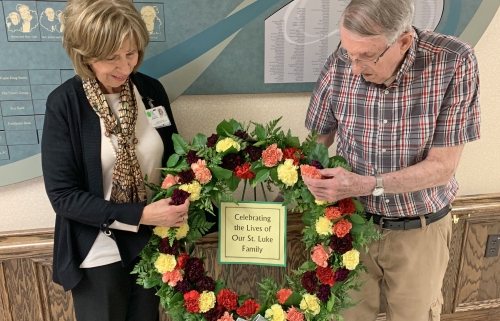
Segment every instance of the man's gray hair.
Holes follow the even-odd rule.
[[[371,36],[384,35],[387,39],[387,43],[392,44],[402,33],[412,31],[412,24],[414,9],[413,0],[352,0],[347,7],[342,15],[341,24],[347,30],[361,36]]]

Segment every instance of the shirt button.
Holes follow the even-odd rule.
[[[389,123],[388,122],[388,120],[384,119],[383,122],[385,124]]]
[[[385,202],[388,203],[391,201],[388,199],[386,199]]]
[[[387,94],[385,95],[389,94],[389,90],[385,90],[384,93],[385,94]]]
[[[382,149],[382,153],[383,151],[385,154],[386,150],[387,149]]]

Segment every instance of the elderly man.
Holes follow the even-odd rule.
[[[380,289],[384,288],[387,301],[387,321],[418,321],[439,320],[442,302],[441,288],[449,257],[451,230],[450,205],[459,190],[454,175],[465,143],[480,139],[479,80],[477,62],[472,48],[456,38],[418,29],[412,27],[413,7],[412,0],[352,0],[344,12],[340,22],[341,41],[333,54],[329,57],[313,92],[305,123],[307,128],[318,133],[320,141],[330,147],[337,133],[337,153],[346,158],[353,169],[352,173],[339,168],[322,170],[323,180],[303,178],[309,189],[318,200],[336,201],[348,197],[358,196],[383,237],[370,245],[368,254],[362,253],[361,259],[368,269],[367,282],[360,293],[352,293],[355,300],[361,300],[359,305],[345,313],[345,321],[364,321],[375,320],[379,311]]]

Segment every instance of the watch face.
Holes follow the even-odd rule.
[[[384,189],[382,188],[375,188],[372,193],[373,196],[379,196],[383,194],[384,193]]]

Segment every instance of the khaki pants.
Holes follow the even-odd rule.
[[[343,313],[345,321],[375,321],[379,312],[381,287],[383,287],[387,301],[387,321],[439,321],[443,301],[441,289],[449,258],[449,247],[451,240],[452,226],[451,215],[449,214],[440,220],[421,228],[401,231],[391,230],[382,230],[382,239],[369,245],[369,252],[361,251],[360,259],[370,272],[361,276],[368,281],[362,286],[361,292],[352,291],[351,295],[355,301],[361,301],[358,306],[352,308]]]

